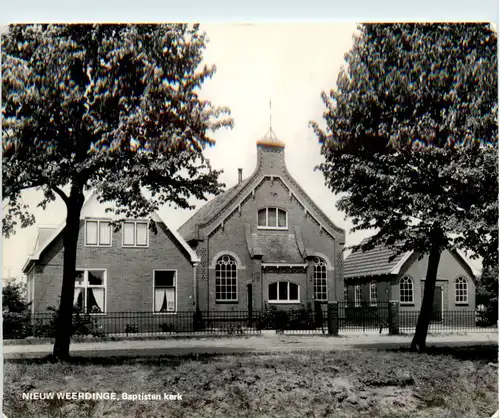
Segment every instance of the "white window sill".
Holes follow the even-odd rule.
[[[300,300],[285,301],[275,300],[268,300],[268,303],[279,304],[299,304],[300,302]]]
[[[150,246],[148,245],[122,245],[122,248],[147,248]]]
[[[100,248],[98,247],[111,248],[112,246],[112,244],[86,244],[83,246],[91,248]]]
[[[177,311],[174,311],[170,312],[153,312],[154,315],[176,315],[177,313]]]
[[[258,226],[257,228],[260,230],[288,230],[288,226],[284,227],[270,227]]]

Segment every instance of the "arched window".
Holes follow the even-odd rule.
[[[346,286],[344,286],[344,301],[347,302],[348,300],[348,287]]]
[[[287,213],[285,210],[273,207],[269,207],[258,210],[258,228],[281,229],[288,229],[288,218]]]
[[[314,299],[318,301],[328,301],[327,290],[327,274],[326,263],[323,259],[319,257],[314,257],[314,269],[313,273],[314,279]]]
[[[235,259],[229,255],[222,255],[217,261],[215,270],[216,274],[216,301],[237,301],[237,265]]]
[[[356,285],[355,288],[355,307],[360,307],[361,305],[361,287],[360,285]]]
[[[413,281],[410,277],[406,276],[400,279],[400,303],[405,304],[409,304],[414,303],[414,294]]]
[[[289,302],[296,303],[300,302],[299,295],[299,285],[291,282],[283,281],[269,284],[268,289],[268,294],[269,302],[277,303],[284,302]]]
[[[462,277],[458,277],[455,282],[455,302],[458,304],[464,303],[468,303],[468,283],[466,278]]]
[[[370,282],[370,288],[369,286],[370,292],[370,305],[373,306],[377,306],[378,296],[378,285],[376,281],[374,280]]]

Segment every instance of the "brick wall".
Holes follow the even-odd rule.
[[[78,242],[76,265],[78,269],[95,268],[101,268],[107,270],[106,307],[106,312],[119,312],[123,311],[134,312],[153,312],[153,269],[170,269],[177,270],[177,310],[190,310],[194,309],[193,280],[193,268],[188,255],[185,251],[173,238],[163,224],[157,223],[157,235],[149,231],[149,248],[122,248],[122,230],[112,233],[112,247],[85,247],[84,242],[84,221],[82,221]],[[37,312],[45,311],[48,306],[58,306],[61,289],[63,269],[63,259],[62,234],[45,250],[35,268],[35,308]]]
[[[224,220],[224,225],[219,225],[208,238],[208,287],[209,309],[228,310],[246,310],[248,305],[247,294],[247,285],[251,283],[253,291],[253,305],[255,309],[260,309],[267,300],[267,284],[260,281],[260,263],[250,257],[245,236],[245,225],[251,225],[253,230],[259,234],[260,239],[267,239],[272,240],[275,235],[280,234],[294,235],[294,227],[299,225],[305,247],[326,258],[329,265],[334,267],[342,250],[341,245],[335,246],[335,240],[324,231],[311,215],[306,212],[296,199],[292,197],[279,179],[265,179],[255,191],[254,195],[248,198]],[[216,257],[225,252],[236,255],[240,262],[238,273],[238,303],[215,303],[215,270],[210,268]],[[257,230],[257,213],[259,209],[265,207],[280,207],[288,212],[288,231]],[[341,274],[336,276],[334,268],[328,270],[329,296],[334,299],[338,294],[342,299],[343,291],[343,282]],[[312,269],[307,269],[308,281],[305,274],[300,278],[301,290],[301,302],[313,301]],[[221,219],[209,226],[213,228]],[[294,238],[291,245],[297,245]],[[276,157],[274,164],[280,162]],[[266,260],[266,262],[273,262],[278,260]],[[298,259],[299,264],[305,262]]]

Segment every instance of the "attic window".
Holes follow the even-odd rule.
[[[85,225],[85,246],[111,246],[111,225],[109,221],[93,220],[86,220]]]
[[[288,217],[286,211],[278,208],[269,207],[258,210],[258,227],[264,229],[288,229]]]
[[[144,221],[125,221],[123,224],[123,247],[148,247],[148,223]]]

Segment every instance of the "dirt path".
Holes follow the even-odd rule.
[[[396,348],[409,345],[412,337],[408,335],[394,336],[375,334],[355,334],[336,337],[318,336],[295,336],[281,335],[274,332],[267,332],[260,336],[229,338],[199,338],[177,339],[137,340],[107,341],[103,342],[74,342],[71,347],[72,356],[100,357],[105,356],[146,356],[200,354],[217,354],[263,352],[291,352],[313,350],[326,351],[359,348],[377,348],[381,349]],[[470,333],[466,334],[430,335],[428,339],[428,345],[461,345],[498,344],[498,333]],[[5,359],[24,358],[36,358],[50,354],[52,350],[52,343],[43,344],[15,345],[3,345],[3,355]]]

